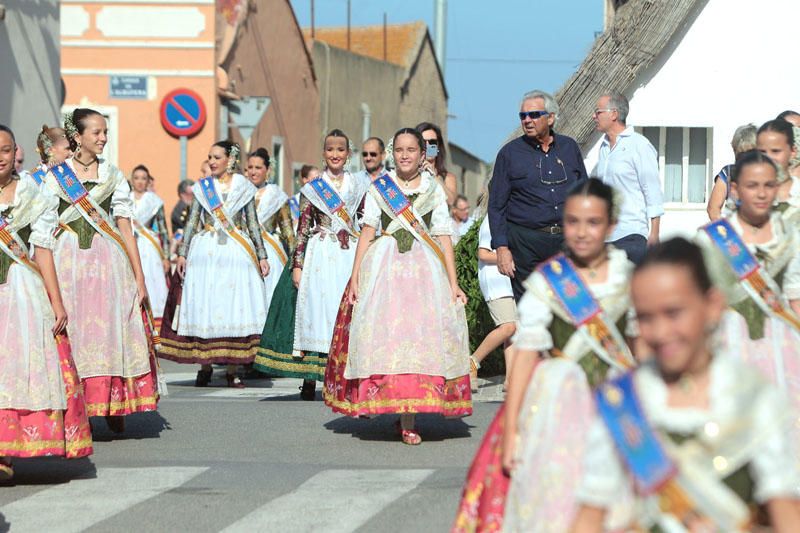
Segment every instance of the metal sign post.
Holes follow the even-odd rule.
[[[187,179],[188,171],[187,167],[188,151],[188,137],[184,135],[179,137],[180,147],[180,174],[181,180]]]

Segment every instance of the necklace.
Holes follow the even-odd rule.
[[[13,182],[19,178],[16,177],[12,174],[8,181],[4,184],[0,186],[0,194],[2,194],[5,189]]]
[[[344,178],[344,173],[340,174],[342,175],[336,176],[335,176],[331,174],[327,174],[327,175],[330,180],[335,186],[338,189],[340,189],[342,185]]]
[[[411,178],[407,179],[400,177],[399,175],[397,176],[400,181],[402,186],[407,189],[411,187],[410,182],[414,181],[415,180],[420,176],[420,172],[416,172]]]
[[[598,275],[598,269],[607,261],[608,255],[606,251],[602,257],[597,260],[594,265],[585,264],[581,268],[585,269],[590,280],[596,279]]]
[[[764,222],[760,225],[755,225],[751,223],[739,214],[739,221],[755,235],[757,235],[760,230],[766,227],[769,222],[769,218]]]
[[[78,163],[79,164],[83,167],[84,172],[88,172],[90,167],[99,160],[97,158],[96,155],[92,160],[87,163],[85,163],[79,159],[78,158],[77,156],[73,156],[73,161]]]

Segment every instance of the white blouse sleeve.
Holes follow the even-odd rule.
[[[452,236],[454,232],[452,220],[449,211],[446,194],[441,186],[437,184],[438,190],[436,191],[438,202],[432,213],[430,233],[437,236]]]
[[[518,303],[518,324],[517,331],[512,341],[516,349],[534,351],[542,351],[551,349],[553,345],[552,337],[548,329],[553,319],[553,315],[547,303],[540,299],[539,294],[547,294],[546,282],[538,272],[534,272],[525,284],[530,286]]]
[[[762,436],[752,461],[751,470],[755,483],[755,499],[760,503],[766,503],[769,499],[782,498],[800,499],[800,473],[797,460],[798,454],[797,446],[793,439],[795,433],[792,427],[796,422],[797,416],[790,407],[788,399],[777,389],[765,388],[760,396],[754,409],[753,419],[756,426],[752,434]]]
[[[121,175],[121,171],[115,168],[114,170],[120,175],[108,178],[111,179],[118,179],[119,181],[112,195],[111,202],[111,215],[116,218],[125,218],[132,219],[134,215],[134,203],[130,196],[130,187],[126,179]]]
[[[783,279],[783,283],[782,290],[785,296],[789,300],[795,300],[800,299],[800,250],[797,251],[788,264]]]
[[[362,225],[367,225],[377,230],[381,230],[381,219],[382,211],[372,194],[369,193],[365,195],[364,209],[361,221]]]
[[[492,251],[491,244],[491,235],[489,223],[487,215],[481,223],[479,230],[479,242],[478,247]]]
[[[37,248],[54,249],[56,241],[53,235],[58,225],[58,212],[59,200],[57,196],[51,193],[44,192],[44,188],[42,188],[34,201],[35,203],[34,209],[41,212],[31,224],[31,233],[28,241]]]
[[[583,475],[577,490],[577,500],[583,504],[600,508],[608,509],[619,499],[619,495],[626,490],[626,475],[604,422],[598,417],[594,421],[587,437],[587,445],[583,461]]]

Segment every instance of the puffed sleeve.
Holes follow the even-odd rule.
[[[518,303],[518,327],[512,341],[516,349],[535,351],[542,351],[551,349],[553,345],[552,337],[548,329],[553,319],[552,313],[546,302],[542,301],[539,295],[546,294],[549,289],[546,285],[546,282],[538,272],[534,272],[526,283],[528,289]]]
[[[117,176],[110,179],[117,179],[118,183],[111,197],[111,215],[116,218],[125,218],[132,219],[134,214],[134,206],[133,201],[130,196],[130,187],[127,181],[124,177],[119,169],[113,168]]]
[[[798,249],[787,266],[783,279],[783,284],[782,289],[785,296],[788,300],[795,300],[800,299],[800,249]],[[797,234],[795,237],[795,242],[799,242]]]
[[[587,437],[587,444],[583,460],[583,474],[578,487],[576,497],[579,502],[586,505],[599,508],[608,509],[619,499],[619,495],[625,491],[626,475],[611,438],[603,421],[598,417],[593,422]]]
[[[639,338],[639,332],[638,321],[634,307],[630,307],[626,313],[626,324],[625,331],[623,332],[626,337],[630,339]]]
[[[365,195],[364,206],[364,212],[361,221],[362,225],[367,225],[377,230],[381,230],[381,220],[382,210],[373,196],[369,193]]]
[[[440,236],[445,235],[452,236],[454,232],[452,219],[450,216],[446,193],[442,187],[438,185],[439,189],[437,192],[438,202],[432,213],[430,234]]]
[[[785,395],[777,389],[765,387],[757,400],[754,409],[753,420],[756,426],[752,434],[760,436],[759,444],[753,457],[751,468],[756,487],[754,497],[760,504],[776,498],[800,498],[800,473],[797,461],[798,453],[797,446],[793,439],[795,433],[792,426],[797,423],[797,415],[791,408]]]
[[[40,212],[31,225],[31,233],[28,240],[30,244],[40,248],[53,249],[56,242],[53,235],[58,225],[58,210],[59,200],[56,195],[40,192],[36,197],[33,208]]]

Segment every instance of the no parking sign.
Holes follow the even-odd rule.
[[[176,137],[190,137],[198,133],[203,127],[206,121],[206,108],[200,96],[195,92],[186,88],[180,88],[169,92],[162,101],[160,109],[160,120],[165,130]]]

